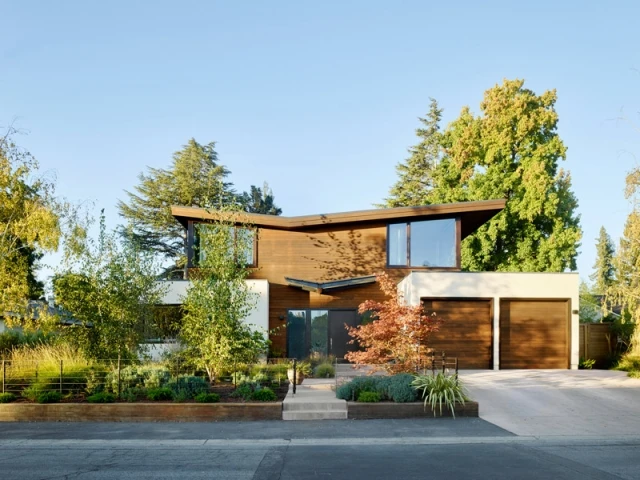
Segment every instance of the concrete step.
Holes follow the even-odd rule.
[[[334,400],[336,401],[300,402],[295,401],[287,402],[283,402],[283,411],[347,411],[346,402],[342,400]]]
[[[303,385],[297,386],[298,391],[299,389],[300,391],[301,387],[304,389],[317,390],[325,390],[330,391],[334,389],[335,387],[335,382],[332,378],[330,383],[304,383]]]
[[[283,420],[328,420],[347,419],[347,412],[346,409],[343,411],[321,410],[290,411],[283,411]]]

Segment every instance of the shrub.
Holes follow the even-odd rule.
[[[388,398],[394,402],[399,403],[413,402],[419,399],[417,391],[413,388],[412,383],[414,379],[414,376],[409,374],[403,373],[405,374],[399,374],[389,377],[388,392]]]
[[[363,390],[364,391],[377,392],[377,387],[378,377],[366,376],[353,378],[353,380],[339,387],[336,392],[337,398],[349,401],[355,401]]]
[[[357,401],[360,402],[371,403],[375,403],[380,402],[381,398],[379,394],[375,392],[364,391],[359,394]]]
[[[205,393],[209,391],[209,384],[207,380],[201,377],[184,375],[179,377],[175,380],[168,383],[167,387],[171,389],[174,394],[174,399],[181,401],[194,398],[196,396],[201,393]]]
[[[121,394],[122,399],[128,402],[134,402],[141,399],[146,398],[147,394],[147,390],[143,387],[132,387],[124,390]]]
[[[51,391],[47,391],[39,394],[36,399],[37,403],[41,404],[56,403],[60,402],[62,397],[59,392]]]
[[[147,390],[147,399],[154,401],[164,401],[173,399],[173,393],[171,389],[166,387],[160,387],[156,388],[152,388]]]
[[[6,392],[8,393],[0,393],[0,403],[10,403],[16,400],[16,396],[14,394],[10,393]]]
[[[450,409],[453,417],[455,417],[455,407],[456,403],[460,403],[464,404],[468,399],[461,384],[456,376],[447,376],[439,372],[437,375],[417,375],[412,383],[416,390],[421,391],[425,407],[430,404],[435,417],[436,413],[436,407],[439,406],[440,415],[442,415],[442,410],[443,404]]]
[[[253,392],[253,389],[251,385],[247,383],[244,383],[236,388],[230,395],[231,397],[236,398],[242,398],[245,400],[249,400]]]
[[[43,394],[43,389],[41,385],[32,385],[22,390],[21,395],[23,397],[31,401],[36,401],[38,397],[42,392]]]
[[[635,356],[627,354],[621,358],[615,368],[616,370],[629,371],[640,370],[640,356]]]
[[[89,403],[114,403],[116,400],[116,395],[106,392],[99,392],[101,393],[96,393],[86,398]]]
[[[8,330],[0,333],[0,356],[7,356],[13,350],[22,347],[34,347],[40,345],[47,345],[52,343],[55,338],[53,335],[44,333],[40,331],[29,333],[20,332],[15,330]]]
[[[596,362],[594,359],[586,359],[580,358],[579,363],[579,369],[592,369]]]
[[[333,378],[335,375],[335,369],[333,365],[329,363],[322,363],[315,367],[314,372],[314,377],[319,378]]]
[[[265,387],[255,391],[251,394],[250,399],[256,401],[277,401],[277,396],[269,387]]]
[[[171,377],[169,370],[165,365],[147,364],[145,365],[130,365],[120,369],[120,380],[122,390],[132,387],[144,387],[149,389],[163,387],[168,383]],[[106,378],[106,382],[113,392],[117,391],[118,385],[118,374],[117,369],[113,368]]]
[[[219,394],[213,393],[204,393],[204,392],[195,396],[195,398],[196,402],[201,403],[215,403],[219,402],[220,398]]]

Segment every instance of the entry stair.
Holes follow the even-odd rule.
[[[283,402],[283,420],[324,420],[347,419],[347,404],[345,400],[337,399],[335,395],[335,379],[305,379],[302,384],[297,386],[295,396],[293,393],[293,386],[289,385],[289,390]]]

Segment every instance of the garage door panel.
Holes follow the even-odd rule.
[[[439,355],[444,351],[446,356],[459,358],[459,368],[492,368],[492,332],[491,301],[483,299],[460,300],[456,299],[439,299],[435,300],[422,300],[427,313],[435,312],[437,317],[442,320],[439,331],[432,334],[428,345]]]
[[[569,320],[569,305],[568,300],[504,300],[500,301],[500,368],[568,368],[569,340],[568,330]]]

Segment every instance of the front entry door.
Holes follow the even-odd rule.
[[[342,359],[348,351],[357,349],[356,345],[349,344],[351,339],[344,325],[355,326],[359,324],[359,318],[355,310],[314,310],[289,310],[287,317],[287,357],[292,358],[303,359],[313,355],[323,356],[332,355]]]
[[[357,345],[349,343],[352,339],[347,330],[345,324],[351,327],[357,326],[359,322],[358,316],[356,310],[336,310],[330,312],[329,319],[330,330],[329,333],[330,338],[329,347],[330,353],[339,359],[343,359],[347,352],[357,350]]]

